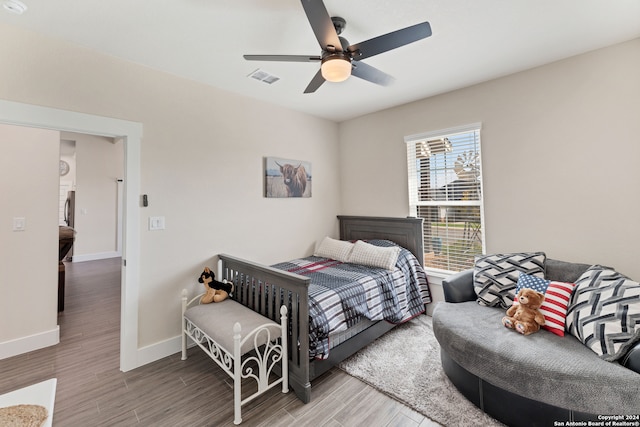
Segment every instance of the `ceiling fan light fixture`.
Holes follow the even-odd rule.
[[[321,66],[321,74],[326,81],[333,82],[341,82],[347,79],[351,74],[352,66],[350,60],[342,56],[330,56],[323,59]]]

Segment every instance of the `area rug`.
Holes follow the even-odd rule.
[[[23,404],[0,408],[0,426],[5,427],[39,427],[44,423],[47,418],[47,410],[45,407],[38,405],[30,405]]]
[[[503,426],[499,422],[484,413],[464,397],[447,378],[441,367],[439,345],[433,334],[431,316],[421,315],[406,323],[398,326],[351,357],[338,366],[350,375],[361,380],[443,426]]]

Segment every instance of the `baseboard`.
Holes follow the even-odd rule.
[[[121,256],[118,252],[114,251],[106,252],[78,255],[74,254],[72,257],[72,262],[81,262],[99,260],[119,257]]]
[[[60,340],[60,335],[59,326],[56,326],[55,329],[32,335],[0,343],[0,360],[37,350],[43,348],[59,344]]]
[[[182,341],[181,336],[177,336],[164,341],[163,341],[147,346],[138,349],[138,354],[137,359],[138,363],[138,367],[148,364],[182,351]]]

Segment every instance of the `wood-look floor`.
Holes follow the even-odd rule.
[[[55,427],[130,426],[233,426],[233,393],[230,378],[196,347],[189,349],[189,359],[181,362],[179,353],[126,373],[119,370],[120,294],[120,258],[105,260],[66,264],[66,292],[65,311],[59,315],[61,341],[58,345],[0,361],[0,394],[52,378],[58,378],[53,423]],[[305,405],[291,392],[284,394],[277,387],[243,407],[243,426],[306,426],[431,427],[437,424],[336,368],[335,368],[313,382],[312,401]]]

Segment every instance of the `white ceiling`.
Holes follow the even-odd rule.
[[[22,16],[0,10],[0,22],[22,27],[50,36],[78,43],[101,52],[240,94],[333,120],[340,121],[470,85],[634,38],[640,37],[640,0],[324,0],[330,15],[346,18],[347,26],[342,35],[352,44],[424,21],[430,21],[433,32],[431,37],[363,61],[397,78],[392,86],[382,87],[353,77],[342,83],[326,83],[313,94],[302,94],[319,67],[319,63],[250,62],[243,59],[242,54],[277,54],[320,55],[320,49],[299,0],[22,0],[29,8]],[[246,77],[259,67],[281,79],[271,85]]]

